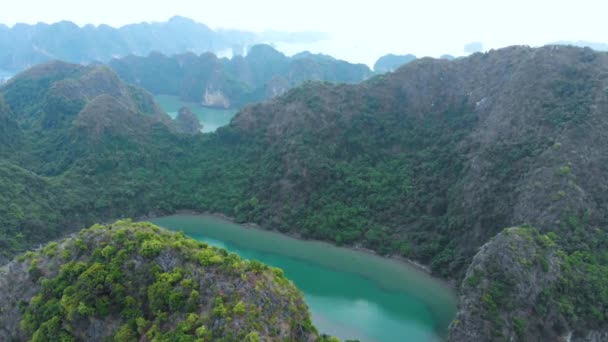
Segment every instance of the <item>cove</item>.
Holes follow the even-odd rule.
[[[221,109],[205,107],[198,103],[181,101],[177,96],[167,95],[157,95],[155,99],[163,111],[173,118],[175,118],[180,108],[184,106],[188,107],[196,115],[203,126],[202,132],[213,132],[220,127],[227,125],[237,112],[235,109]]]
[[[362,342],[440,341],[445,339],[448,325],[456,313],[456,298],[453,292],[443,283],[421,271],[399,261],[349,249],[337,247],[323,242],[301,240],[277,233],[253,228],[247,228],[214,216],[202,215],[173,215],[149,220],[153,223],[171,230],[180,231],[191,237],[226,249],[248,259],[255,259],[284,270],[286,275],[302,291],[312,314],[313,322],[320,332],[338,337],[342,340],[358,339]]]

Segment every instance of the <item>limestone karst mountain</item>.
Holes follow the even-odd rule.
[[[316,32],[263,32],[259,33],[229,29],[214,30],[206,25],[185,17],[175,16],[164,22],[159,22],[131,24],[116,28],[103,24],[98,26],[86,25],[81,27],[70,21],[63,21],[51,24],[43,23],[32,25],[19,23],[10,28],[0,24],[0,79],[2,79],[2,71],[18,72],[34,65],[52,60],[62,60],[75,63],[106,62],[113,58],[134,55],[143,56],[155,51],[169,55],[190,52],[200,54],[206,52],[219,52],[242,49],[255,44],[270,42],[286,42],[290,43],[319,41],[325,38],[324,34]]]
[[[165,94],[178,96],[183,101],[196,102],[208,107],[227,108],[240,108],[244,105],[269,99],[283,94],[290,89],[307,81],[324,81],[342,83],[358,83],[374,75],[367,66],[360,64],[353,64],[324,55],[301,53],[289,58],[268,45],[256,45],[251,48],[246,56],[236,56],[231,59],[219,58],[215,54],[208,53],[197,55],[191,53],[177,55],[170,57],[155,53],[145,57],[130,56],[125,58],[112,60],[109,64],[124,80],[142,87],[155,94]]]
[[[307,307],[300,293],[279,269],[271,268],[256,261],[247,261],[231,253],[162,229],[151,224],[120,221],[106,226],[97,225],[65,239],[49,243],[38,251],[26,253],[0,269],[0,339],[8,341],[78,340],[82,341],[175,340],[278,341],[318,341],[318,333],[312,325]]]
[[[608,150],[607,88],[608,54],[587,49],[558,46],[535,48],[516,46],[453,60],[423,58],[356,85],[307,82],[267,102],[246,107],[230,123],[213,134],[179,135],[157,110],[148,92],[116,81],[106,69],[59,64],[32,69],[0,87],[4,99],[2,129],[16,124],[20,142],[0,163],[0,242],[5,259],[26,248],[104,219],[192,209],[226,214],[241,222],[255,222],[266,228],[345,245],[363,246],[383,254],[398,255],[429,265],[435,275],[462,285],[459,319],[452,323],[451,340],[462,341],[471,336],[499,340],[602,340],[606,330],[608,260],[605,252],[608,205]],[[110,96],[113,118],[125,118],[121,130],[109,123],[84,120],[97,125],[80,125],[79,112]]]

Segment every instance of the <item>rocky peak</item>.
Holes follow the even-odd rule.
[[[176,125],[177,131],[184,134],[193,135],[199,134],[203,127],[198,118],[188,107],[181,107],[176,118]]]
[[[488,341],[498,339],[505,341],[517,341],[525,336],[532,340],[555,340],[562,335],[555,327],[560,324],[560,318],[554,310],[546,315],[535,314],[536,305],[541,305],[543,291],[551,287],[559,277],[562,261],[551,238],[540,234],[535,229],[527,227],[517,227],[504,230],[481,248],[474,258],[466,273],[466,277],[462,283],[458,314],[450,326],[449,341]]]
[[[558,234],[554,232],[543,234],[528,225],[504,230],[480,248],[469,267],[462,283],[458,314],[450,325],[448,341],[535,341],[592,342],[606,341],[608,330],[601,316],[605,309],[604,303],[596,298],[601,298],[606,276],[605,267],[593,262],[597,246],[603,250],[607,232],[597,229],[593,232],[579,232],[580,236],[574,237],[565,234],[572,226]],[[571,252],[574,244],[577,251]]]
[[[375,63],[373,68],[374,72],[378,73],[382,73],[391,72],[406,64],[412,62],[418,58],[414,55],[410,54],[404,55],[399,55],[389,54],[379,58]]]
[[[153,121],[161,122],[171,129],[172,122],[166,113],[162,112],[151,95],[143,89],[126,84],[118,77],[114,71],[106,66],[99,65],[83,66],[61,62],[51,62],[33,68],[17,75],[9,82],[3,86],[1,90],[7,103],[13,111],[15,120],[21,125],[32,127],[41,127],[44,134],[51,130],[57,130],[64,129],[69,126],[80,112],[84,112],[85,117],[92,118],[91,113],[94,108],[96,120],[102,120],[105,114],[117,120],[121,115],[116,112],[119,108],[125,112],[124,116],[129,117],[131,113],[153,118]],[[23,86],[25,82],[29,84],[27,99],[23,96]],[[100,107],[100,102],[107,104],[107,108]],[[123,116],[118,122],[126,123]],[[143,127],[126,127],[127,130]]]

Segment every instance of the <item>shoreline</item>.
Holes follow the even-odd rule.
[[[194,210],[177,210],[170,214],[163,214],[151,213],[136,218],[136,220],[141,221],[169,216],[180,215],[207,216],[235,224],[245,228],[259,230],[265,232],[270,232],[292,238],[302,241],[326,244],[333,247],[346,249],[357,252],[366,254],[380,258],[393,261],[421,272],[434,279],[442,283],[453,292],[457,299],[459,295],[457,286],[454,282],[447,279],[441,278],[433,274],[429,266],[420,263],[414,260],[399,256],[384,256],[371,249],[354,245],[348,245],[340,246],[328,241],[316,239],[307,239],[296,233],[286,233],[273,229],[266,229],[255,223],[248,222],[244,223],[239,223],[233,218],[222,213],[210,212],[202,212]]]

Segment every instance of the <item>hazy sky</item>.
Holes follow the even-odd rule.
[[[280,0],[44,0],[2,0],[4,3],[0,12],[0,22],[11,26],[17,22],[31,23],[70,20],[80,25],[105,23],[114,26],[143,21],[164,21],[174,15],[187,16],[214,28],[221,27],[261,31],[267,29],[290,31],[320,31],[330,33],[332,40],[314,46],[301,47],[357,62],[373,63],[376,58],[385,53],[413,53],[419,56],[427,55],[438,56],[443,53],[462,54],[464,44],[473,41],[481,41],[486,49],[515,44],[539,45],[560,40],[583,40],[608,43],[608,1],[594,0],[451,0],[428,0],[410,1],[388,0],[304,0],[300,1]]]

